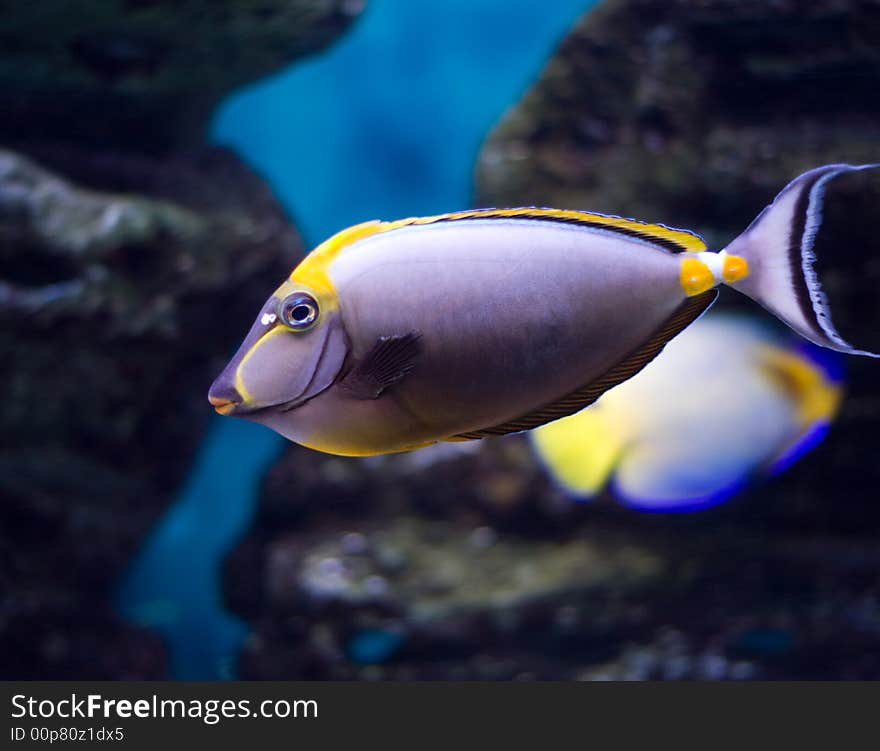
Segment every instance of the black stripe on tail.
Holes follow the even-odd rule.
[[[801,175],[784,188],[776,198],[726,250],[732,254],[744,257],[749,265],[749,275],[731,285],[764,306],[804,337],[820,345],[852,354],[879,356],[858,346],[878,349],[876,332],[880,326],[876,306],[870,313],[874,320],[862,325],[853,346],[843,337],[832,322],[831,306],[818,274],[817,243],[821,251],[823,272],[834,266],[835,274],[822,273],[825,278],[837,280],[835,299],[839,288],[856,289],[865,286],[872,264],[880,263],[880,234],[871,229],[863,248],[847,248],[853,236],[866,239],[865,226],[873,224],[878,206],[864,206],[872,202],[871,193],[862,186],[856,186],[854,196],[862,209],[847,206],[843,221],[834,221],[834,226],[823,227],[827,187],[835,178],[880,167],[876,164],[862,165],[833,164],[817,168]],[[839,185],[852,191],[851,181],[841,180],[834,188],[834,204],[839,202]],[[838,273],[842,260],[852,260],[855,251],[858,268],[850,268]],[[846,305],[838,305],[835,314],[846,320]]]

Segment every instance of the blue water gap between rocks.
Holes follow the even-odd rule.
[[[216,114],[212,140],[232,147],[268,180],[310,246],[348,225],[375,218],[390,219],[462,209],[471,205],[474,165],[480,144],[508,107],[520,98],[573,22],[592,4],[589,0],[559,0],[541,4],[528,0],[446,0],[441,4],[404,0],[370,0],[364,14],[344,36],[329,49],[229,96]],[[220,580],[222,560],[252,522],[261,477],[285,446],[283,440],[262,426],[217,416],[210,427],[178,498],[152,531],[120,583],[117,606],[128,620],[160,632],[169,647],[173,678],[201,681],[235,677],[235,659],[247,632],[247,625],[224,610]]]

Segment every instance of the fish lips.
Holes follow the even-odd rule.
[[[270,411],[288,412],[302,405],[330,387],[341,372],[348,352],[348,342],[339,314],[335,311],[327,315],[312,331],[300,333],[281,328],[277,333],[264,331],[255,336],[252,330],[237,353],[211,386],[208,399],[218,413],[249,419],[258,419],[260,414]],[[250,394],[254,396],[252,401],[243,398],[235,386],[237,375]]]

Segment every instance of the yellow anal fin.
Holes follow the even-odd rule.
[[[647,341],[597,379],[558,400],[535,411],[505,423],[479,430],[458,434],[462,438],[480,438],[528,430],[579,411],[598,399],[602,394],[636,374],[658,355],[665,344],[698,318],[716,299],[718,292],[712,290],[687,299],[654,333]]]
[[[624,447],[625,426],[609,418],[600,403],[564,418],[540,427],[531,434],[530,438],[536,453],[556,481],[566,490],[577,496],[585,498],[595,496],[606,484],[609,476],[617,464]]]

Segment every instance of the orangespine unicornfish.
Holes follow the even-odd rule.
[[[807,339],[826,347],[854,354],[872,354],[847,343],[836,331],[814,267],[813,241],[821,223],[824,187],[839,175],[876,166],[829,165],[807,172],[790,183],[741,236],[720,252],[710,252],[699,235],[661,225],[579,211],[540,208],[484,209],[388,222],[370,221],[342,231],[314,249],[267,300],[241,346],[210,389],[209,399],[218,412],[261,422],[297,443],[331,454],[362,455],[410,450],[442,440],[466,440],[527,430],[579,411],[639,371],[715,301],[719,284],[728,284],[756,300]]]
[[[711,312],[669,343],[662,353],[642,371],[582,411],[531,431],[530,440],[536,454],[563,492],[579,500],[591,500],[607,486],[623,504],[643,510],[680,511],[710,506],[725,501],[761,473],[773,474],[783,470],[821,440],[837,412],[843,393],[839,354],[777,331],[752,317]]]

